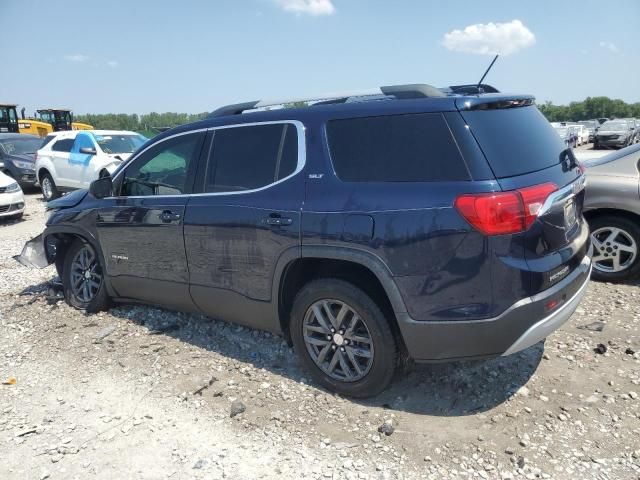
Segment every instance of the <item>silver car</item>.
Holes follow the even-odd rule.
[[[586,168],[587,185],[584,209],[584,214],[589,223],[594,247],[593,266],[593,275],[595,279],[613,282],[623,281],[640,276],[640,146],[636,144],[600,158],[587,160],[582,163]]]

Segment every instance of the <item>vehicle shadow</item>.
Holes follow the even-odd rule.
[[[6,227],[21,223],[27,220],[22,216],[19,217],[0,217],[0,228]]]
[[[518,354],[481,361],[453,362],[413,366],[408,373],[399,372],[394,382],[385,392],[371,399],[352,401],[367,407],[377,407],[433,416],[465,416],[489,410],[504,402],[529,380],[540,362],[543,352],[542,342]],[[216,320],[200,315],[176,312],[150,306],[121,304],[109,309],[109,315],[136,323],[146,328],[149,335],[165,335],[195,347],[204,349],[234,360],[247,363],[300,383],[308,384],[320,389],[303,369],[294,352],[281,337]],[[44,294],[50,303],[62,301],[59,285],[51,281],[25,288],[23,295]]]

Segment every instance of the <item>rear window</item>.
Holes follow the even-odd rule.
[[[339,179],[349,182],[429,182],[470,180],[469,173],[450,131],[441,113],[427,113],[358,118],[329,121],[327,127],[327,132],[334,169]]]
[[[52,141],[55,137],[54,135],[47,135],[42,142],[40,148],[43,148]]]
[[[485,155],[496,177],[503,178],[525,174],[545,169],[562,162],[566,155],[566,147],[563,141],[546,119],[534,105],[514,108],[461,111],[463,117],[470,127]]]

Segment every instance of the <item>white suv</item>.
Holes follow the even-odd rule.
[[[94,180],[111,173],[136,150],[146,142],[147,138],[134,132],[126,131],[92,130],[57,132],[46,137],[43,147],[37,151],[35,169],[45,200],[49,201],[58,197],[64,192],[81,188],[86,188]]]

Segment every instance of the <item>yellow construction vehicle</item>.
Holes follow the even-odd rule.
[[[18,119],[16,111],[16,104],[4,104],[0,103],[0,132],[4,133],[6,132],[17,133],[19,132]]]
[[[37,110],[37,119],[21,119],[18,121],[20,133],[34,134],[43,137],[54,131],[81,130],[93,129],[93,126],[86,124],[72,121],[72,112],[68,109],[41,109]]]

